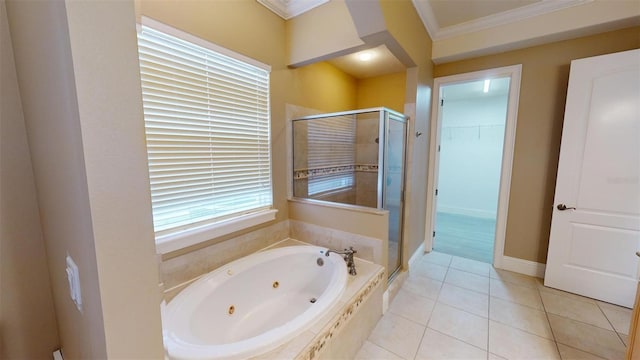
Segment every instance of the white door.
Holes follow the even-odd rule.
[[[635,254],[640,245],[640,50],[623,52],[572,61],[566,104],[546,272],[544,285],[628,307],[633,306],[638,276],[638,259]]]

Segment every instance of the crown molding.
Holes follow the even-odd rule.
[[[571,7],[587,4],[595,0],[565,0],[561,1],[545,0],[532,4],[514,9],[498,13],[455,25],[440,28],[428,0],[412,0],[413,3],[429,34],[434,41],[450,38],[511,23],[517,22],[525,19],[543,15]]]
[[[284,19],[287,20],[292,18],[330,1],[331,0],[256,0],[261,4]]]
[[[432,8],[428,0],[411,0],[428,33],[432,40],[435,40],[436,37],[440,28]]]

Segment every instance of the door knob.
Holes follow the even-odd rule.
[[[559,204],[558,206],[557,204],[557,209],[561,211],[569,210],[571,209],[575,210],[577,208],[573,207],[568,207],[564,204]]]

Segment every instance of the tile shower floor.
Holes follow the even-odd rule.
[[[418,261],[389,308],[358,353],[356,359],[565,359],[624,359],[631,313],[629,309],[545,287],[540,279],[497,269],[485,263],[436,252],[431,252]]]

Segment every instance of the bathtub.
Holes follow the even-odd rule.
[[[326,248],[314,246],[290,246],[259,252],[232,262],[205,275],[179,293],[163,310],[163,337],[168,359],[243,359],[269,351],[283,344],[308,328],[339,300],[346,286],[348,276],[344,260],[339,255],[332,253],[329,257],[325,256]]]

